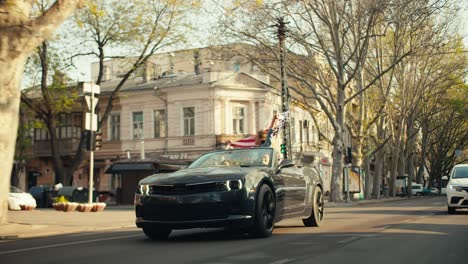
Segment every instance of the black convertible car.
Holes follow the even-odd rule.
[[[136,225],[149,237],[153,239],[166,239],[173,229],[181,229],[201,227],[235,227],[259,237],[267,237],[271,235],[275,223],[286,218],[301,218],[305,226],[319,226],[323,223],[324,209],[322,192],[323,184],[318,172],[315,168],[306,166],[297,168],[290,159],[279,162],[279,155],[271,148],[251,148],[249,149],[235,149],[209,152],[196,159],[191,165],[184,169],[169,174],[155,174],[140,181],[135,196]]]

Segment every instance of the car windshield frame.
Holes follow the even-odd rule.
[[[452,174],[452,179],[468,179],[468,166],[461,166],[457,167],[454,167]]]
[[[218,167],[271,167],[273,162],[273,148],[249,148],[247,149],[232,149],[210,152],[205,154],[201,156],[190,164],[187,168],[191,169],[195,168]]]

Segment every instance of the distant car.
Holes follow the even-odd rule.
[[[275,223],[283,219],[295,217],[302,220],[304,226],[319,226],[323,223],[324,205],[322,192],[323,184],[317,169],[309,166],[297,167],[290,160],[286,159],[279,161],[280,155],[271,148],[252,148],[248,149],[233,149],[209,152],[201,156],[186,168],[172,173],[164,174],[155,174],[140,181],[135,196],[136,225],[151,239],[166,239],[173,229],[179,229],[207,227],[229,227],[239,231],[243,230],[257,237],[267,237],[271,235]]]
[[[458,164],[460,165],[455,165],[451,171],[449,181],[447,187],[447,205],[448,213],[451,214],[455,213],[456,209],[461,208],[468,208],[468,164]]]
[[[423,188],[422,184],[412,183],[412,195],[415,196],[423,195],[424,194],[423,192]]]
[[[436,188],[424,188],[422,192],[422,195],[427,196],[434,196],[439,194],[439,190]]]
[[[8,198],[8,202],[9,210],[22,210],[21,206],[26,206],[31,209],[32,208],[36,208],[37,204],[36,205],[36,201],[30,193],[27,193],[22,191],[16,187],[12,186],[10,186],[10,192]]]

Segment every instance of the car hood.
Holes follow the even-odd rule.
[[[227,167],[211,167],[209,168],[203,168],[185,169],[177,171],[172,173],[164,174],[155,174],[146,178],[142,179],[139,184],[171,185],[176,184],[188,184],[208,182],[218,181],[233,180],[242,178],[246,175],[250,173],[255,173],[256,171],[265,170],[257,168],[230,167],[226,168]]]
[[[459,178],[453,179],[453,177],[450,181],[450,185],[451,184],[459,185],[468,186],[468,178]]]

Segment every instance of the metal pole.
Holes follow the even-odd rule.
[[[282,98],[282,113],[289,113],[289,97],[287,80],[286,67],[286,61],[285,38],[285,33],[286,31],[284,19],[281,16],[278,20],[278,34],[280,53],[280,72],[281,76]],[[283,143],[286,147],[286,151],[283,154],[283,158],[287,159],[290,153],[290,146],[291,147],[289,134],[289,127],[288,120],[286,120],[284,125],[283,132]]]
[[[90,101],[91,103],[91,107],[90,128],[90,145],[91,143],[90,150],[90,167],[89,176],[88,199],[88,203],[91,204],[93,199],[93,187],[94,167],[94,152],[93,147],[94,137],[93,139],[94,134],[93,121],[94,109],[93,104],[94,94],[94,90],[92,90],[91,95]]]
[[[164,155],[168,155],[168,103],[167,101],[168,97],[166,93],[166,97],[164,101],[165,105],[165,133],[164,150]]]

